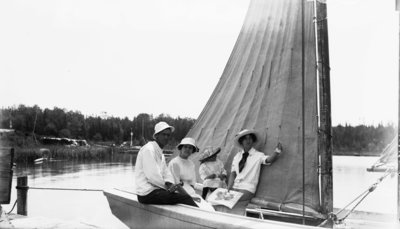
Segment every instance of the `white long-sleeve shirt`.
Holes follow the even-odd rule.
[[[174,183],[174,179],[168,169],[166,164],[164,155],[162,154],[162,150],[159,146],[155,141],[150,141],[139,150],[137,157],[135,167],[135,175],[136,191],[138,195],[144,196],[148,194],[154,190],[161,188],[166,190],[165,183],[166,182]]]
[[[244,151],[242,150],[236,154],[232,162],[232,167],[231,172],[236,172],[237,175],[234,181],[233,188],[240,189],[248,190],[252,193],[255,193],[259,179],[260,172],[262,164],[266,164],[266,160],[269,156],[252,148],[249,151],[249,156],[248,156],[243,170],[239,173],[239,163],[243,156]]]

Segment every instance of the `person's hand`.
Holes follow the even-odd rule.
[[[216,178],[216,174],[212,174],[208,176],[207,175],[206,179],[215,179]]]
[[[178,186],[179,184],[176,185],[170,183],[166,184],[167,186],[167,191],[171,192],[171,193],[175,192],[178,188]]]
[[[218,177],[219,178],[222,180],[226,179],[226,175],[224,174],[219,174]]]
[[[280,142],[279,141],[275,149],[275,152],[279,154],[282,152],[283,148]]]

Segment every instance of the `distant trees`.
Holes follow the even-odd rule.
[[[171,143],[175,144],[185,136],[196,120],[189,118],[173,118],[168,115],[164,114],[154,117],[152,115],[144,113],[139,114],[131,120],[127,117],[123,118],[113,117],[102,117],[85,116],[77,111],[67,111],[63,109],[55,107],[52,110],[47,108],[43,110],[37,106],[29,107],[22,105],[15,108],[6,108],[0,110],[0,128],[9,128],[10,123],[12,123],[12,128],[25,133],[34,133],[37,135],[57,137],[66,137],[70,138],[112,142],[116,144],[120,144],[124,141],[130,141],[132,131],[134,144],[143,144],[147,141],[152,139],[153,129],[155,124],[160,121],[165,121],[176,128]]]
[[[379,152],[387,145],[388,145],[395,136],[397,132],[396,127],[392,124],[385,126],[380,124],[377,126],[371,126],[359,125],[354,127],[346,124],[345,126],[339,125],[333,128],[333,147],[335,152],[347,152],[351,151],[356,152]]]
[[[29,107],[22,105],[15,108],[6,108],[0,110],[0,128],[8,128],[11,122],[13,128],[27,134],[34,132],[38,135],[57,137],[66,137],[70,138],[91,140],[96,142],[103,141],[119,144],[125,141],[130,141],[132,131],[133,135],[133,141],[135,145],[139,144],[142,145],[147,141],[152,139],[153,129],[155,124],[160,121],[165,121],[176,128],[172,139],[171,144],[176,145],[187,133],[193,125],[196,120],[189,118],[173,118],[166,114],[162,114],[158,116],[154,117],[150,114],[142,113],[131,119],[127,117],[123,118],[113,117],[101,117],[85,116],[77,111],[67,111],[63,109],[55,107],[52,110],[47,108],[43,110],[37,106]],[[392,140],[396,133],[396,127],[391,124],[387,125],[370,126],[360,125],[354,127],[346,124],[345,126],[339,125],[333,128],[333,145],[335,153],[342,152],[379,152]]]

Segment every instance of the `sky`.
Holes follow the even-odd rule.
[[[81,112],[86,115],[100,115],[106,113],[111,116],[134,118],[138,113],[163,114],[184,117],[197,118],[215,87],[227,62],[241,28],[248,6],[249,0],[85,0],[15,0],[11,1],[0,1],[0,107],[16,106],[20,104],[31,106],[38,105],[42,108],[58,107]],[[333,125],[348,123],[354,125],[364,124],[397,123],[399,38],[399,16],[395,9],[395,0],[328,0],[328,14],[331,78],[332,114]]]

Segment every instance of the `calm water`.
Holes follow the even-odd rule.
[[[108,162],[92,162],[88,163],[60,161],[34,166],[18,165],[14,174],[13,187],[15,187],[17,176],[27,175],[29,186],[38,187],[76,188],[97,189],[131,186],[134,178],[134,158],[130,155],[121,155]],[[111,214],[106,197],[100,192],[37,190],[31,189],[28,193],[28,215],[84,222],[106,228],[128,228]],[[366,168],[376,161],[377,157],[366,157],[338,156],[333,158],[334,168],[334,206],[339,208],[344,206],[364,191],[380,177],[383,173],[372,173],[366,172]],[[396,214],[397,202],[397,178],[388,176],[378,187],[357,209],[371,211]],[[16,190],[13,188],[11,203],[16,200]],[[11,209],[12,204],[3,206],[7,212]]]

